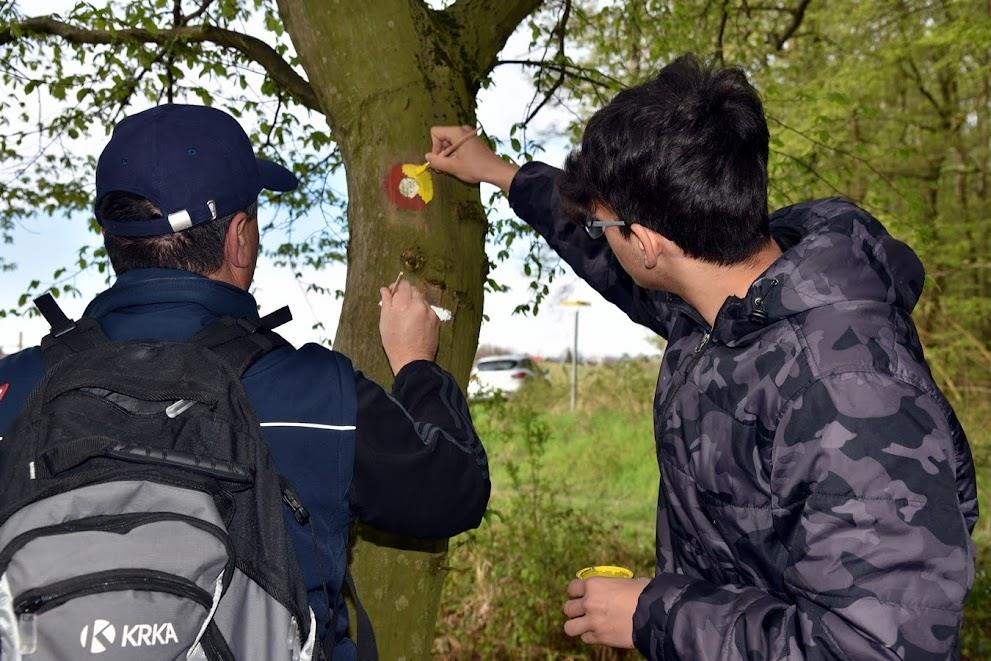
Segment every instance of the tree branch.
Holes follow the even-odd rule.
[[[782,50],[787,42],[797,31],[801,25],[807,9],[812,0],[799,0],[798,4],[794,9],[789,11],[792,15],[792,20],[783,33],[775,37],[775,46],[778,51]]]
[[[572,0],[564,0],[564,4],[560,18],[553,32],[553,36],[556,37],[558,48],[555,58],[557,61],[566,62],[565,50],[566,46],[566,31],[572,8]],[[558,77],[547,91],[539,104],[529,112],[527,117],[523,123],[527,125],[554,96],[555,92],[562,86],[566,78],[566,70],[562,67],[558,72]]]
[[[505,65],[512,65],[529,66],[548,69],[556,71],[567,71],[571,78],[583,81],[598,87],[608,89],[618,89],[622,87],[622,81],[602,72],[575,64],[549,61],[518,59],[497,60],[493,68]],[[599,79],[593,78],[592,74],[599,75]]]
[[[173,42],[198,43],[209,43],[235,50],[263,67],[269,76],[304,106],[318,112],[324,112],[314,91],[308,81],[304,78],[269,45],[257,38],[233,31],[209,25],[183,26],[154,32],[138,28],[115,30],[93,30],[69,24],[49,16],[29,18],[0,28],[0,46],[21,38],[23,34],[32,34],[58,36],[72,43],[87,44],[153,43],[163,45]]]
[[[730,0],[723,0],[721,7],[721,13],[719,27],[717,35],[715,55],[715,59],[719,66],[722,66],[724,62],[724,45],[725,31],[729,16],[728,5]]]
[[[476,73],[483,77],[495,66],[497,56],[510,36],[525,18],[543,4],[543,0],[457,0],[454,5],[444,11],[461,29],[461,44],[471,59]]]
[[[944,128],[949,127],[949,121],[946,110],[926,87],[922,75],[911,56],[904,58],[908,65],[908,73],[910,78],[915,82],[919,91],[932,106],[941,120]]]
[[[203,0],[198,8],[193,13],[188,15],[184,17],[183,22],[184,24],[188,24],[193,21],[197,19],[207,10],[214,0]]]
[[[174,54],[171,48],[168,48],[168,56],[166,62],[167,88],[167,100],[169,104],[173,104],[174,98],[175,79],[174,72]],[[174,0],[173,9],[173,28],[177,28],[185,23],[183,16],[181,4],[182,0]]]
[[[129,104],[131,99],[138,88],[142,80],[148,72],[166,56],[168,49],[163,47],[152,61],[127,82],[127,90],[116,111],[109,123],[115,125],[120,116],[126,109]]]
[[[814,144],[857,161],[865,165],[868,169],[879,177],[893,190],[899,193],[902,192],[895,183],[890,178],[880,171],[868,160],[852,152],[845,149],[827,144],[771,115],[767,115],[767,119],[790,131]]]

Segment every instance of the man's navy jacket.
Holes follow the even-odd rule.
[[[347,562],[347,539],[353,518],[390,532],[425,538],[448,537],[479,525],[491,491],[485,452],[474,431],[465,400],[453,378],[430,361],[418,361],[405,366],[396,377],[391,395],[355,370],[345,356],[313,343],[297,349],[284,347],[262,357],[246,373],[242,381],[262,428],[278,471],[290,479],[309,512],[316,540],[301,526],[289,526],[322,638],[332,634],[339,641],[333,659],[354,658],[353,644],[345,639],[346,613],[340,593]],[[92,300],[84,315],[96,319],[112,341],[147,340],[184,341],[215,319],[226,315],[258,319],[255,298],[243,290],[185,271],[138,268],[120,275],[115,285]],[[43,374],[41,349],[35,346],[0,361],[0,436],[8,429]],[[335,620],[331,624],[325,586],[334,602]]]

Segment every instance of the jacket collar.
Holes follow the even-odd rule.
[[[752,285],[745,298],[729,297],[717,316],[711,335],[718,341],[731,345],[757,335],[769,324],[819,308],[850,302],[869,305],[884,305],[910,313],[920,296],[924,279],[924,270],[917,256],[907,245],[893,238],[877,220],[848,200],[839,197],[799,204],[777,211],[770,219],[770,232],[784,252]]]
[[[130,270],[120,276],[113,286],[95,297],[87,307],[84,316],[100,319],[125,308],[159,304],[190,304],[202,307],[213,316],[226,316],[258,318],[257,304],[253,296],[247,292],[231,285],[210,279],[198,274],[180,270],[149,268]]]

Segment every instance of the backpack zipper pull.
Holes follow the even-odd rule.
[[[291,661],[300,661],[301,657],[301,644],[302,638],[300,628],[296,617],[291,615],[287,642]]]
[[[309,520],[309,514],[305,507],[296,493],[290,485],[284,483],[282,491],[283,502],[293,511],[294,518],[301,525],[306,525]]]
[[[25,612],[18,615],[19,644],[18,651],[23,655],[34,655],[37,651],[37,621],[34,612]]]
[[[197,403],[195,400],[180,399],[175,402],[166,408],[165,411],[166,415],[170,418],[176,418]]]

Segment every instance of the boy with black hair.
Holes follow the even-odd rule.
[[[470,128],[436,127],[430,165],[470,183],[489,182],[505,190],[512,206],[588,283],[632,318],[668,339],[655,400],[655,438],[662,478],[658,503],[656,576],[648,580],[594,578],[569,584],[565,631],[587,642],[639,650],[650,659],[945,659],[958,655],[962,605],[975,575],[971,533],[978,517],[974,467],[964,430],[931,376],[910,314],[921,293],[925,271],[914,253],[855,203],[838,198],[806,202],[767,214],[768,131],[759,96],[740,69],[708,67],[688,55],[663,68],[655,78],[621,93],[592,117],[563,171],[536,162],[519,167],[498,158],[477,138],[446,158],[439,153]]]

